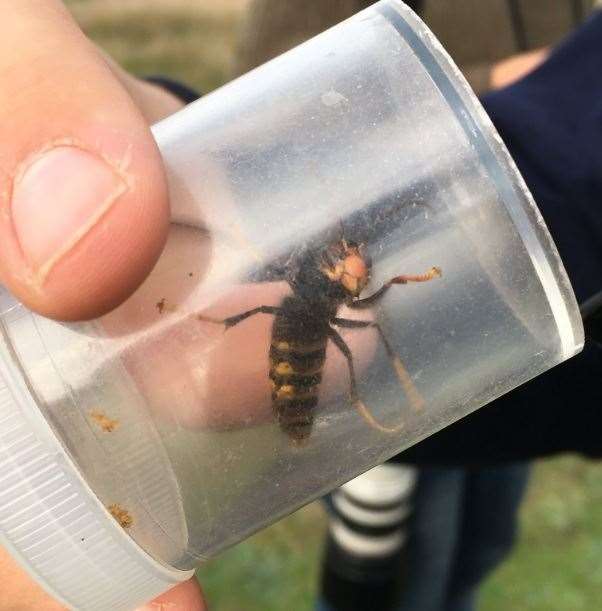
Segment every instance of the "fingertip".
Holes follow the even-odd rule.
[[[77,140],[56,142],[31,156],[18,166],[0,232],[5,235],[7,247],[2,254],[0,264],[3,280],[22,302],[32,309],[48,317],[69,321],[95,318],[111,310],[129,297],[144,280],[158,259],[166,240],[169,221],[169,209],[166,181],[160,157],[149,130],[141,126],[128,135],[109,130]],[[87,146],[91,140],[96,146]]]

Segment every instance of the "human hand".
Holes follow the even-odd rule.
[[[167,234],[169,211],[166,183],[160,157],[148,127],[153,122],[177,110],[182,104],[173,96],[152,85],[138,81],[121,70],[86,39],[59,0],[24,0],[2,3],[3,18],[0,24],[0,281],[33,311],[61,320],[83,320],[103,314],[127,298],[145,278],[161,253]],[[62,609],[6,553],[0,549],[0,609]],[[201,593],[196,581],[190,581],[165,594],[147,608],[204,609]]]
[[[509,85],[525,76],[539,66],[547,57],[550,51],[546,48],[542,48],[531,51],[515,55],[494,64],[490,76],[490,85],[492,89],[498,89]]]

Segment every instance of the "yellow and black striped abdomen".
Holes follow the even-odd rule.
[[[328,337],[329,319],[325,312],[309,310],[305,303],[292,296],[284,300],[280,312],[275,316],[269,355],[270,363],[270,378],[272,389],[272,405],[281,429],[295,441],[300,442],[306,439],[310,434],[318,401],[318,394],[325,360]]]

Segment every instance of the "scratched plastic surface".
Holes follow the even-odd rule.
[[[526,188],[485,115],[452,64],[418,19],[397,1],[385,1],[199,101],[153,128],[169,172],[174,218],[166,250],[153,274],[133,297],[109,317],[88,325],[66,326],[45,320],[4,299],[2,329],[42,410],[102,501],[123,507],[132,515],[131,536],[158,560],[180,568],[189,568],[575,354],[582,346],[582,330],[573,294],[554,246]],[[372,278],[362,295],[370,295],[394,276],[422,274],[437,265],[443,276],[426,282],[393,286],[371,309],[353,312],[343,306],[338,316],[378,321],[392,348],[397,370],[374,329],[345,329],[340,332],[353,354],[361,397],[369,416],[350,403],[347,361],[330,341],[311,432],[305,443],[295,443],[279,425],[271,405],[268,374],[272,316],[261,312],[227,331],[219,324],[198,317],[224,318],[263,305],[277,306],[291,290],[284,278],[300,249],[319,249],[342,234],[349,242],[363,243],[372,260]]]

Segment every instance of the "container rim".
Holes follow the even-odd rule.
[[[442,45],[417,15],[400,0],[383,0],[373,7],[399,34],[410,47],[445,100],[471,145],[475,148],[485,168],[496,185],[503,204],[524,244],[547,299],[557,327],[563,361],[581,350],[584,344],[584,330],[577,302],[569,279],[556,247],[533,197],[510,154],[490,119],[466,80]]]

